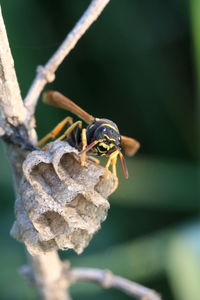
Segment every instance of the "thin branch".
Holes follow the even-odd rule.
[[[25,105],[29,112],[28,120],[27,121],[31,120],[31,119],[34,114],[39,96],[44,87],[48,82],[52,82],[55,78],[55,72],[64,59],[74,47],[78,41],[95,20],[96,20],[110,0],[93,0],[90,5],[76,24],[72,30],[66,37],[61,45],[55,53],[43,67],[42,66],[38,67],[36,77],[33,82],[31,86],[25,99]]]
[[[0,136],[4,136],[4,142],[9,140],[10,144],[6,142],[6,147],[9,158],[10,164],[12,166],[15,184],[15,189],[17,191],[22,172],[21,168],[21,164],[24,159],[24,154],[22,150],[18,147],[13,147],[12,143],[13,139],[17,141],[19,136],[21,140],[28,135],[26,128],[22,125],[26,117],[26,110],[23,104],[17,79],[14,67],[14,64],[8,40],[3,18],[0,6]]]
[[[0,136],[6,133],[9,134],[11,133],[10,124],[16,126],[23,122],[25,118],[26,111],[23,105],[22,99],[21,98],[20,91],[15,71],[14,64],[7,36],[2,14],[1,11],[1,6],[0,9]]]
[[[53,300],[57,299],[62,300],[69,300],[71,299],[68,293],[67,289],[69,284],[65,277],[63,273],[64,265],[59,258],[57,251],[53,251],[44,254],[44,255],[30,257],[30,264],[32,265],[32,269],[34,276],[34,284],[37,288],[40,294],[41,299],[48,300]]]
[[[141,285],[134,282],[113,274],[108,270],[104,270],[87,268],[72,268],[74,269],[67,270],[67,274],[70,278],[72,284],[78,281],[85,281],[94,282],[100,285],[104,288],[115,288],[120,290],[124,292],[132,297],[138,297],[143,300],[161,300],[161,298],[155,291],[145,287]]]
[[[24,160],[27,153],[20,148],[15,146],[14,140],[18,138],[23,138],[23,136],[30,128],[25,128],[24,123],[26,116],[26,109],[21,98],[20,91],[14,67],[14,63],[10,49],[6,31],[0,7],[0,135],[4,135],[4,139],[6,145],[8,157],[13,170],[13,176],[15,183],[16,194],[18,194],[18,189],[22,174],[22,163]],[[41,295],[42,299],[49,300],[53,300],[57,299],[62,300],[71,300],[66,289],[67,285],[67,281],[62,275],[62,262],[60,261],[56,251],[54,251],[47,255],[43,255],[32,257],[29,259],[32,266],[33,274],[36,284],[36,286]],[[32,136],[30,133],[28,137],[32,142]],[[8,135],[10,139],[8,144]],[[55,297],[59,294],[59,298]],[[57,290],[59,285],[59,291]]]

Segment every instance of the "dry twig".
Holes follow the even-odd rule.
[[[104,288],[106,289],[111,288],[115,288],[120,290],[124,292],[132,297],[137,297],[143,300],[161,300],[160,296],[154,291],[143,286],[139,284],[116,275],[112,274],[112,272],[108,270],[104,270],[87,268],[74,268],[68,271],[67,272],[67,276],[68,275],[71,281],[71,283],[74,283],[78,281],[85,281],[94,282],[100,285]]]
[[[55,53],[44,66],[39,66],[37,70],[37,75],[32,84],[25,99],[25,105],[29,112],[28,121],[33,117],[39,96],[42,91],[44,87],[48,82],[52,82],[55,78],[55,72],[64,59],[74,47],[78,41],[95,20],[96,20],[110,0],[93,0],[88,8],[69,34],[68,34],[63,42]]]
[[[104,289],[115,288],[123,292],[132,297],[136,297],[142,300],[161,300],[160,295],[154,291],[141,285],[137,283],[113,274],[110,270],[105,270],[90,268],[70,268],[69,264],[64,262],[62,267],[63,277],[64,281],[62,282],[67,286],[69,286],[76,283],[76,282],[83,281],[95,283],[99,285]],[[24,275],[34,284],[36,284],[35,279],[30,266],[24,266],[20,268],[20,273]],[[44,286],[43,282],[39,283]],[[42,270],[38,271],[42,273]]]
[[[19,184],[22,174],[22,163],[26,156],[27,152],[14,145],[9,139],[15,139],[17,135],[21,134],[20,129],[24,128],[23,132],[26,133],[27,128],[24,126],[23,122],[25,118],[26,110],[21,99],[20,92],[16,76],[11,53],[4,24],[4,23],[0,8],[0,85],[0,125],[3,129],[1,133],[4,134],[5,143],[9,159],[13,169],[13,175],[15,182],[15,188],[18,194]],[[46,256],[42,255],[33,257],[30,257],[30,264],[32,265],[32,269],[34,273],[34,277],[38,280],[37,288],[41,295],[42,299],[55,300],[57,293],[57,285],[60,284],[60,297],[56,299],[66,300],[70,299],[66,290],[66,286],[61,285],[62,279],[61,273],[62,267],[62,263],[58,258],[56,251],[48,253],[50,254]],[[40,285],[42,281],[43,285]],[[30,134],[29,137],[31,139]]]
[[[10,134],[11,132],[10,124],[17,126],[24,121],[26,111],[24,107],[20,93],[19,85],[18,84],[14,67],[14,64],[12,56],[9,45],[5,27],[3,19],[1,12],[1,7],[0,9],[0,109],[1,107],[0,114],[0,135],[6,134]]]

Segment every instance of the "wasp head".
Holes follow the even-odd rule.
[[[95,119],[95,121],[87,127],[86,133],[88,146],[83,150],[79,153],[82,154],[88,152],[88,153],[95,154],[99,156],[103,156],[104,155],[109,157],[108,163],[107,163],[106,167],[107,169],[112,160],[113,165],[114,175],[116,175],[115,165],[117,157],[119,154],[122,165],[125,177],[128,178],[128,172],[125,161],[123,155],[121,151],[121,137],[117,125],[113,122],[109,120],[105,119]]]
[[[90,143],[94,141],[98,141],[97,142],[93,148],[91,149],[93,153],[99,156],[108,155],[109,155],[117,149],[121,150],[121,140],[119,131],[116,124],[113,122],[109,120],[105,119],[98,119],[88,127],[87,132],[88,142]]]

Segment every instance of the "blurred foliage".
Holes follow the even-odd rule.
[[[199,123],[198,118],[200,99],[199,85],[200,63],[200,6],[198,0],[190,0],[191,6],[187,0],[141,0],[110,1],[110,3],[96,23],[92,26],[64,62],[57,72],[55,82],[47,87],[61,91],[75,101],[94,116],[110,118],[117,123],[122,133],[137,138],[142,144],[140,152],[136,157],[127,160],[130,174],[129,180],[124,180],[119,165],[120,181],[119,189],[110,197],[111,207],[108,218],[83,254],[79,257],[70,251],[60,253],[63,259],[70,258],[72,265],[105,268],[155,289],[167,300],[199,300],[200,254],[200,238],[198,172],[199,151],[198,146],[200,139],[198,132]],[[85,0],[59,0],[55,2],[36,0],[25,0],[11,1],[1,0],[1,3],[22,95],[25,96],[35,74],[36,66],[46,62],[75,23],[90,2]],[[14,193],[12,186],[11,175],[2,144],[0,144],[1,165],[0,170],[1,203],[0,216],[1,245],[0,250],[0,299],[6,300],[37,299],[35,292],[23,278],[17,274],[17,269],[27,261],[23,246],[10,237],[9,233],[14,217],[13,211]],[[126,295],[114,290],[105,291],[91,284],[79,284],[72,287],[73,299],[130,299]],[[37,110],[37,128],[40,138],[60,120],[66,116],[66,112],[40,103]]]

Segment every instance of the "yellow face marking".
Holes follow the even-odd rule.
[[[100,154],[101,152],[101,155],[106,155],[109,150],[115,146],[113,143],[112,143],[108,145],[105,143],[101,142],[101,144],[100,142],[97,148],[97,150]],[[103,149],[100,149],[101,146]]]
[[[100,145],[99,146],[104,148],[105,150],[109,150],[110,148],[110,146],[102,142],[98,144]],[[105,151],[100,151],[100,150],[98,151],[103,152]]]
[[[109,146],[109,149],[113,148],[114,146],[115,148],[115,144],[111,143]]]
[[[116,141],[115,140],[114,138],[111,138],[106,134],[103,135],[108,139],[112,141]]]

